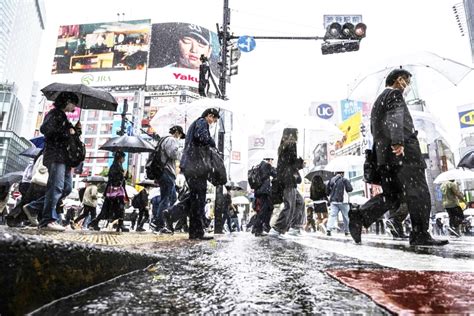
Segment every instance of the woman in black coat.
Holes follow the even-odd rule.
[[[118,222],[116,230],[125,232],[129,230],[123,226],[125,199],[127,196],[125,188],[125,176],[126,172],[123,168],[122,165],[125,159],[125,154],[118,150],[114,155],[114,160],[109,170],[108,176],[108,180],[104,194],[105,198],[100,214],[89,224],[89,228],[96,230],[100,230],[98,224],[101,219],[109,219],[118,220]]]
[[[310,197],[314,204],[313,203],[314,212],[317,218],[316,225],[321,228],[324,232],[326,228],[325,224],[328,220],[328,207],[327,209],[328,198],[326,192],[326,186],[321,176],[316,175],[311,179],[310,193]]]
[[[293,235],[299,235],[299,233],[304,221],[304,199],[297,190],[297,184],[301,183],[302,179],[298,171],[303,168],[304,163],[303,159],[297,156],[297,128],[285,128],[282,137],[278,151],[277,178],[283,189],[283,198],[284,206],[275,224],[269,233],[272,236],[277,236],[288,232]]]

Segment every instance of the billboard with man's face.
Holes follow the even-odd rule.
[[[150,38],[150,32],[151,20],[136,20],[134,21],[111,22],[75,25],[60,26],[58,34],[56,49],[52,70],[52,74],[62,74],[80,72],[109,71],[126,70],[144,70],[147,64]]]

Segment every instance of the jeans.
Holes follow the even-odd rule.
[[[41,212],[41,221],[39,226],[45,226],[50,223],[59,220],[59,217],[56,211],[56,205],[60,199],[70,194],[72,190],[72,181],[71,168],[66,166],[64,163],[53,163],[48,167],[49,175],[46,192],[44,196],[37,200],[28,204],[28,206]]]
[[[157,227],[160,228],[166,227],[165,226],[163,215],[163,210],[167,209],[171,206],[175,204],[177,198],[176,196],[175,177],[169,172],[165,170],[162,175],[158,181],[160,188],[160,192],[161,200],[157,209],[155,222]]]
[[[334,230],[337,226],[338,219],[338,215],[339,211],[342,213],[344,226],[344,232],[347,233],[349,232],[348,223],[349,225],[349,218],[348,216],[350,207],[348,203],[336,202],[332,202],[330,207],[329,218],[327,226],[327,230],[329,231]]]

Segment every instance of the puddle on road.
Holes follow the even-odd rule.
[[[350,258],[338,256],[331,253],[302,246],[295,243],[269,238],[256,238],[248,234],[237,234],[233,236],[225,236],[217,241],[203,242],[191,242],[183,244],[181,248],[157,250],[159,254],[167,258],[147,270],[124,276],[71,296],[44,307],[35,314],[42,315],[122,313],[142,314],[161,313],[289,313],[358,313],[383,315],[388,313],[379,307],[363,294],[341,284],[323,272],[327,269],[381,268],[378,266],[362,263]]]

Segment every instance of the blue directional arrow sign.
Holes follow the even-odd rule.
[[[250,36],[240,36],[238,40],[237,45],[240,51],[245,52],[249,52],[255,49],[256,45],[256,42],[254,38]]]

